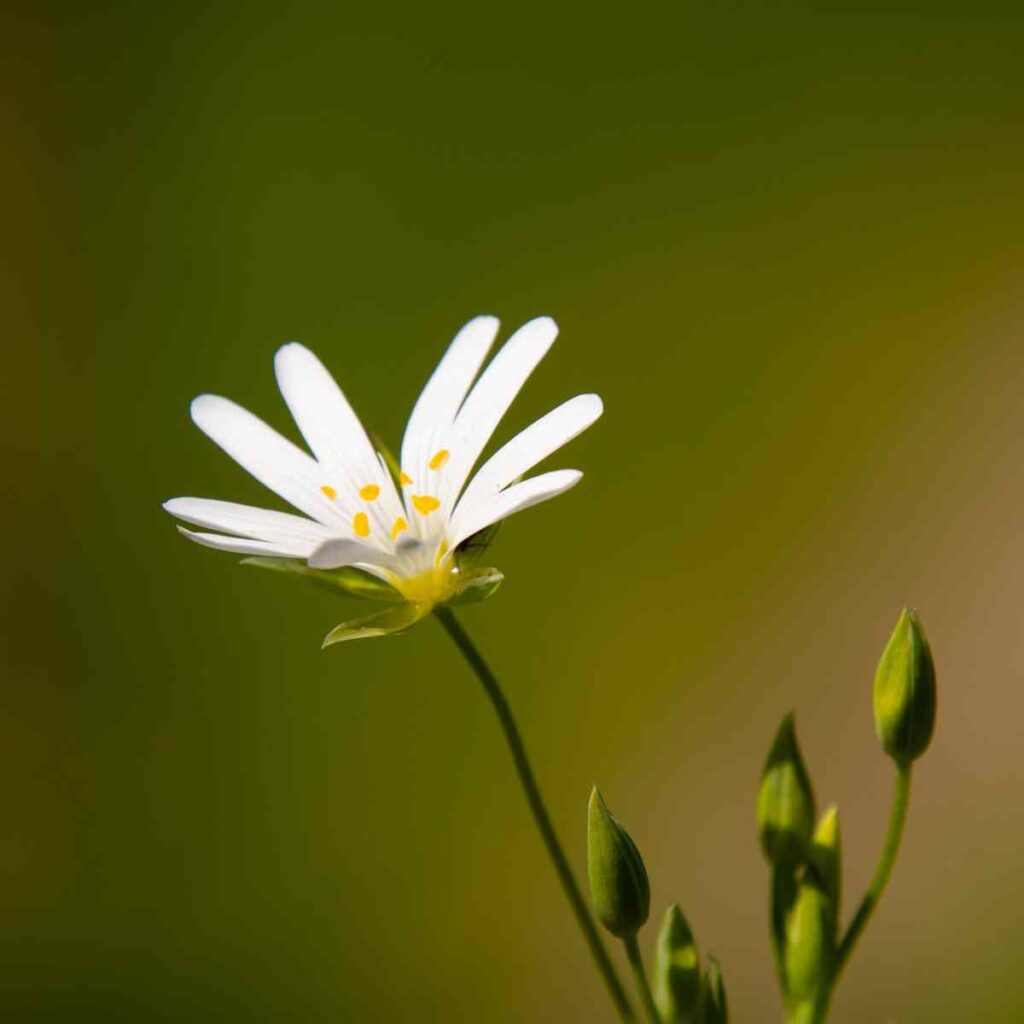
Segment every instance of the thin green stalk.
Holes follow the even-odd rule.
[[[911,785],[911,762],[897,762],[889,824],[882,850],[865,894],[841,941],[837,955],[836,980],[848,960],[857,941],[881,896],[890,876],[899,848],[906,819]]]
[[[645,1012],[650,1024],[661,1024],[661,1020],[653,998],[646,974],[636,932],[623,937],[623,941]]]
[[[621,1019],[625,1022],[636,1021],[633,1009],[601,938],[553,827],[525,751],[525,747],[507,700],[495,676],[451,609],[443,606],[435,609],[435,614],[480,681],[496,713],[514,762],[518,777],[537,826],[560,882],[596,965],[607,987]]]

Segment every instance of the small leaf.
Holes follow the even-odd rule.
[[[342,642],[358,639],[392,635],[404,632],[429,613],[431,609],[429,605],[406,603],[362,618],[339,624],[327,634],[322,644],[324,648]]]
[[[495,568],[481,568],[460,573],[460,581],[454,594],[447,603],[454,605],[472,604],[481,602],[492,596],[504,580],[503,574]]]
[[[242,565],[250,565],[294,576],[320,589],[325,589],[337,595],[339,590],[353,596],[391,603],[402,601],[401,595],[390,585],[360,570],[350,567],[327,570],[313,569],[301,560],[255,556],[242,559]]]

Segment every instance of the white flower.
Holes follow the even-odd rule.
[[[535,318],[516,331],[481,372],[500,325],[495,317],[480,316],[461,328],[421,393],[409,418],[401,449],[399,482],[394,480],[383,457],[376,452],[360,422],[331,375],[307,348],[292,342],[276,352],[275,369],[280,390],[312,454],[306,453],[247,411],[225,398],[205,394],[192,401],[191,414],[198,427],[259,481],[301,512],[302,516],[210,499],[183,497],[165,502],[164,509],[185,522],[221,532],[180,531],[189,539],[214,548],[266,558],[302,560],[315,569],[358,568],[392,585],[407,601],[425,609],[458,591],[457,547],[473,535],[513,513],[566,491],[581,479],[579,470],[555,470],[521,481],[525,473],[592,424],[603,412],[599,396],[584,394],[567,401],[518,434],[469,476],[509,406],[557,336],[557,325],[548,317]]]

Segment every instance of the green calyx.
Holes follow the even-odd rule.
[[[812,787],[796,738],[794,717],[791,713],[783,719],[765,763],[758,795],[756,811],[762,849],[769,862],[779,866],[796,866],[806,861],[814,826],[815,806]]]
[[[679,906],[673,903],[667,910],[658,936],[655,955],[653,989],[655,1003],[665,1024],[702,1024],[702,983],[698,950],[691,930]]]
[[[609,811],[598,789],[593,787],[588,808],[588,873],[592,899],[597,917],[612,934],[620,938],[635,934],[648,918],[650,905],[650,889],[646,870],[642,858],[628,833]]]
[[[882,655],[875,677],[873,689],[873,702],[876,730],[884,751],[899,762],[908,763],[921,756],[929,745],[934,729],[936,710],[936,684],[934,664],[928,642],[915,612],[904,609]]]
[[[298,559],[250,557],[242,563],[289,575],[318,589],[387,605],[381,610],[340,623],[329,632],[323,642],[323,647],[350,640],[401,634],[421,620],[439,604],[463,605],[481,602],[493,595],[503,581],[503,574],[496,568],[461,565],[442,576],[437,574],[440,583],[424,588],[422,595],[412,591],[406,594],[368,573],[349,567],[327,570],[315,569]]]

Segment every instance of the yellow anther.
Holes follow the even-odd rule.
[[[434,454],[429,461],[428,465],[431,470],[437,470],[441,468],[449,458],[449,451],[446,449],[441,449]]]
[[[399,535],[399,534],[408,529],[408,525],[404,517],[398,516],[395,521],[392,528],[391,535],[392,540],[395,540]]]
[[[366,512],[357,512],[353,518],[353,529],[357,536],[364,537],[369,535],[370,530],[368,518]]]
[[[375,484],[370,484],[362,487],[358,492],[360,497],[361,498],[366,501],[372,501],[376,499],[380,492],[379,486]]]
[[[421,515],[425,516],[440,507],[440,502],[437,497],[430,495],[413,495],[411,500],[414,507]]]
[[[407,474],[403,470],[400,473],[400,485],[405,486],[412,484],[412,478]]]
[[[336,500],[337,493],[335,489],[328,485],[322,485],[320,489],[327,498],[332,501]]]

